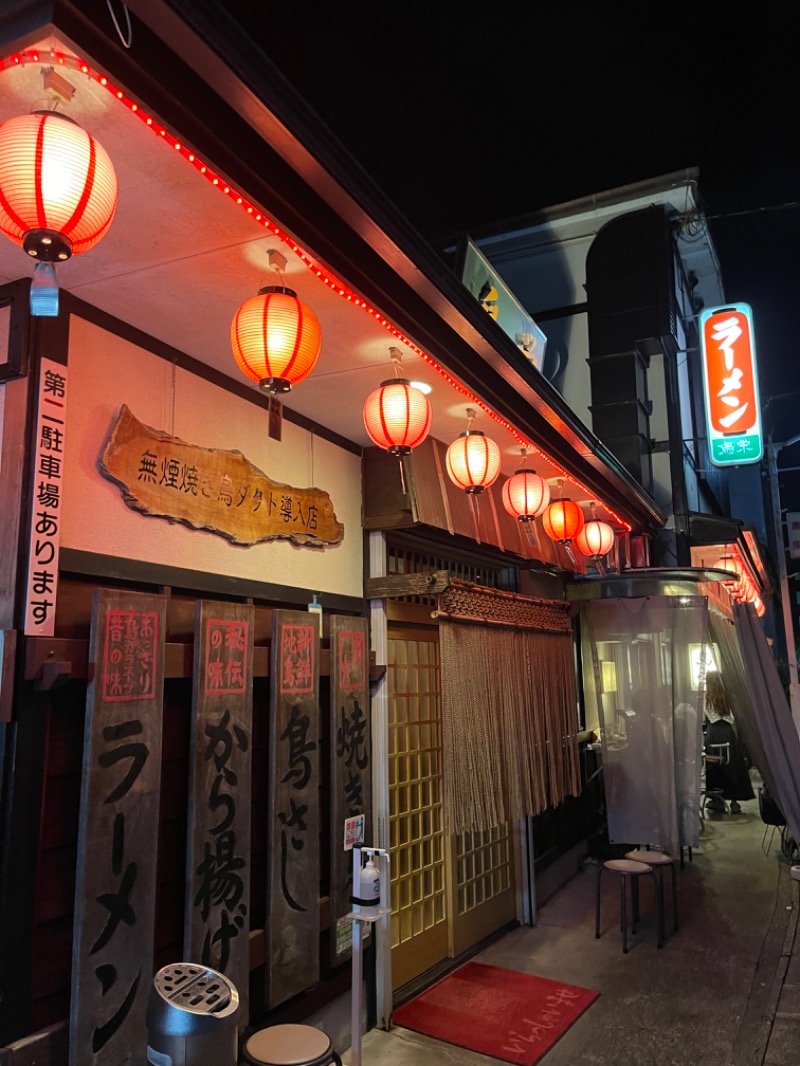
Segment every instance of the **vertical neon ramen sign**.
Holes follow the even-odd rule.
[[[751,309],[747,304],[739,303],[704,311],[699,317],[710,462],[720,467],[758,462],[763,456],[763,442],[757,373],[756,352]]]

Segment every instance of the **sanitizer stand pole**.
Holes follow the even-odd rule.
[[[354,917],[352,929],[352,979],[351,1002],[351,1051],[350,1062],[351,1066],[361,1066],[362,1024],[363,970],[362,922]]]
[[[362,850],[372,857],[378,859],[381,881],[381,905],[373,914],[352,912],[352,960],[351,1009],[351,1043],[350,1066],[361,1066],[363,987],[363,939],[364,925],[373,923],[390,912],[389,899],[389,853],[383,849],[353,847],[353,895],[358,894],[362,867]]]

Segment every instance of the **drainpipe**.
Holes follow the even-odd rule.
[[[669,458],[676,556],[676,566],[680,568],[691,566],[690,533],[688,499],[686,484],[686,474],[683,450],[683,438],[679,398],[679,386],[677,368],[677,353],[671,344],[664,349],[664,364],[667,404],[667,431],[670,444]]]

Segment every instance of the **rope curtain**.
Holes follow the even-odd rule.
[[[535,601],[489,590],[472,588],[456,614],[452,596],[439,616],[444,768],[444,821],[447,834],[487,830],[510,820],[519,820],[561,803],[568,796],[581,794],[577,734],[577,700],[571,632],[567,604],[554,601]],[[546,631],[530,626],[532,608],[546,612],[538,619],[547,623]],[[520,612],[521,625],[507,624],[516,607]],[[491,610],[495,605],[505,621],[501,622]],[[480,598],[480,618],[475,612]]]

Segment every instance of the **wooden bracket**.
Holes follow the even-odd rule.
[[[70,679],[72,672],[72,663],[68,661],[47,661],[42,665],[41,676],[35,683],[36,691],[51,691],[61,686]]]
[[[425,573],[395,574],[366,579],[365,586],[367,599],[386,599],[407,596],[436,595],[444,591],[449,587],[451,580],[449,570],[440,570],[435,572]]]

